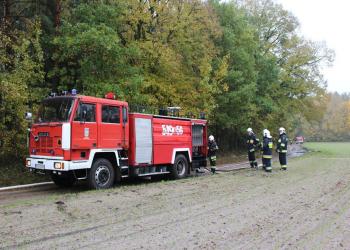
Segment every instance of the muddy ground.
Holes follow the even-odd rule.
[[[40,196],[36,195],[7,200],[0,204],[0,248],[46,249],[50,248],[67,249],[85,248],[90,249],[102,248],[109,249],[240,249],[303,248],[311,249],[350,248],[350,167],[349,160],[350,144],[311,144],[310,148],[317,152],[308,153],[302,157],[290,160],[288,171],[280,171],[278,165],[274,163],[274,171],[270,174],[250,169],[228,172],[212,176],[208,175],[175,181],[141,182],[131,183],[105,191],[89,191],[79,188],[68,192],[48,191]]]

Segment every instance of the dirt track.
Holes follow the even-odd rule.
[[[33,248],[45,249],[52,248],[69,249],[73,248],[144,249],[211,249],[294,248],[350,248],[350,177],[349,158],[324,155],[318,153],[305,156],[301,158],[293,159],[287,172],[279,171],[276,163],[273,174],[248,169],[211,176],[205,176],[176,181],[153,182],[122,186],[106,191],[90,191],[74,193],[56,193],[40,197],[36,196],[29,198],[17,199],[0,206],[0,248]]]

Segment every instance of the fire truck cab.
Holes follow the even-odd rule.
[[[170,175],[174,179],[183,178],[198,167],[206,165],[207,147],[207,120],[138,113],[129,113],[129,107],[127,102],[114,100],[110,93],[104,98],[98,98],[89,96],[75,95],[49,97],[43,101],[36,118],[29,131],[29,156],[26,160],[26,166],[32,172],[49,174],[54,182],[60,186],[71,186],[78,180],[87,180],[90,187],[96,189],[107,188],[127,177],[138,176]]]

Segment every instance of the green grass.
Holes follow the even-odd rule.
[[[12,164],[5,165],[1,165],[0,168],[0,187],[16,185],[27,184],[46,181],[50,180],[49,176],[44,176],[31,173],[29,171],[24,165],[17,163],[10,163]]]
[[[346,158],[350,158],[350,143],[346,142],[310,142],[303,145],[312,152],[316,152],[325,157],[331,157]]]

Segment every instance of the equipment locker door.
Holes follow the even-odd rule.
[[[153,143],[152,136],[152,121],[151,119],[141,118],[135,118],[135,142],[136,146],[135,150],[136,152],[135,158],[136,164],[152,164]]]

